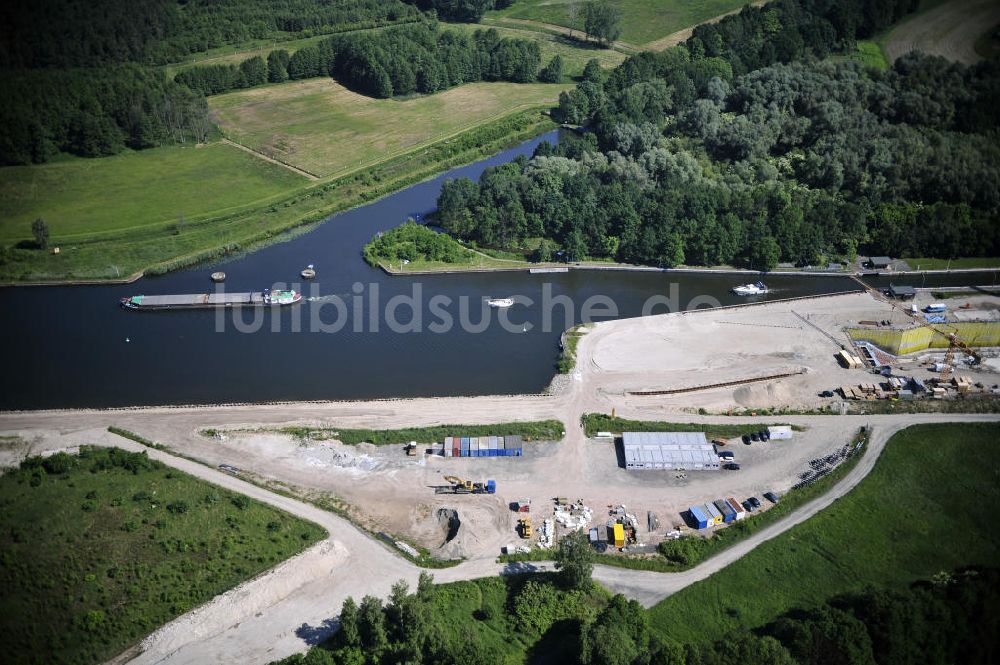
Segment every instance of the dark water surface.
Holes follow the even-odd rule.
[[[5,355],[0,381],[0,409],[132,405],[517,393],[542,391],[554,374],[560,331],[580,320],[580,306],[593,295],[610,296],[619,316],[638,316],[651,296],[676,296],[668,309],[687,308],[694,297],[711,296],[723,305],[743,302],[728,290],[748,278],[722,275],[577,271],[561,274],[502,273],[391,277],[364,264],[359,249],[378,231],[392,228],[411,216],[431,213],[443,180],[460,176],[477,178],[484,168],[530,154],[542,139],[555,140],[555,132],[480,162],[414,186],[362,208],[338,214],[307,234],[218,265],[227,273],[226,290],[246,291],[299,282],[298,271],[314,262],[319,278],[302,286],[309,301],[277,311],[249,310],[242,313],[248,323],[257,315],[263,325],[255,332],[239,332],[230,313],[210,311],[130,312],[117,307],[119,298],[134,294],[201,293],[213,288],[207,276],[216,266],[202,266],[121,286],[28,287],[0,289],[0,340]],[[775,298],[848,290],[857,285],[846,278],[777,276],[767,277]],[[422,291],[421,332],[393,332],[386,322],[384,309],[393,296],[413,294],[414,286]],[[485,296],[531,298],[534,305],[520,303],[507,310],[511,333],[483,303]],[[555,307],[548,326],[542,301],[547,290],[552,298],[567,296],[575,311],[570,321],[565,307]],[[466,331],[458,324],[461,298],[465,297],[473,324],[491,316],[483,332]],[[344,322],[339,332],[309,332],[317,312],[326,323]],[[457,322],[445,333],[432,332],[428,326],[441,323],[442,308]],[[992,272],[983,277],[961,276],[960,283],[991,284]],[[412,310],[404,306],[397,309],[397,321],[410,323]],[[450,298],[453,304],[432,309],[430,300],[435,296]],[[380,305],[371,319],[370,297],[377,289]],[[361,320],[355,318],[356,291],[361,291]],[[342,318],[333,302],[339,297],[345,304]]]

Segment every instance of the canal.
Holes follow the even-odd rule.
[[[612,271],[575,271],[553,274],[519,272],[392,277],[363,263],[360,248],[376,233],[432,211],[443,180],[460,176],[477,178],[484,169],[531,153],[542,140],[558,140],[554,132],[497,155],[411,187],[366,206],[338,214],[306,233],[245,256],[122,285],[0,288],[0,307],[6,313],[0,336],[5,355],[0,382],[0,410],[77,407],[528,393],[544,390],[556,370],[560,333],[587,313],[595,320],[662,312],[714,303],[731,304],[744,301],[728,292],[748,277],[713,274]],[[305,302],[276,311],[245,310],[240,319],[231,312],[208,311],[130,312],[117,305],[127,295],[197,293],[214,289],[207,276],[215,269],[227,272],[227,291],[250,291],[286,285],[305,291]],[[856,283],[844,277],[772,275],[766,278],[774,299],[855,289]],[[960,283],[988,283],[996,277],[987,272],[985,277],[966,275],[953,279],[922,278],[926,286]],[[486,297],[513,297],[518,303],[503,312],[485,306]],[[302,285],[297,273],[308,264],[315,264],[318,278]],[[920,286],[920,275],[903,281]]]

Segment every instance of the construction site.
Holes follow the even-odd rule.
[[[264,648],[262,640],[278,639],[283,650],[297,649],[296,636],[256,632],[254,616],[320,620],[348,594],[387,593],[392,579],[415,579],[418,570],[406,560],[456,565],[434,572],[441,581],[496,574],[512,564],[545,570],[545,563],[498,564],[501,555],[549,560],[565,534],[584,532],[595,550],[611,556],[660,557],[656,549],[663,540],[705,537],[786,501],[787,494],[829,474],[855,455],[858,431],[873,432],[868,452],[846,476],[858,483],[893,432],[916,422],[996,418],[995,408],[976,414],[861,412],[875,403],[936,405],[976,399],[992,405],[1000,378],[1000,356],[993,340],[1000,298],[982,294],[951,298],[932,324],[923,311],[938,301],[922,290],[905,302],[860,289],[852,293],[660,315],[595,324],[580,337],[575,368],[546,394],[258,405],[7,413],[0,415],[0,431],[19,445],[0,448],[0,464],[9,465],[26,456],[92,444],[142,448],[137,439],[161,446],[147,451],[193,473],[233,487],[327,526],[330,538],[255,582],[162,629],[143,644],[151,660],[205,634],[197,653],[205,655],[235,639]],[[393,445],[343,444],[337,428],[380,430],[432,427],[455,421],[477,426],[481,436],[470,436],[459,427],[433,440],[403,441]],[[652,603],[672,584],[631,571],[603,569],[594,574],[603,583]],[[491,426],[548,419],[562,421],[565,432],[557,441],[491,434]],[[587,432],[582,421],[586,414],[610,414],[645,427],[621,426],[621,431]],[[851,487],[839,481],[823,497],[830,501]],[[699,569],[701,576],[726,563],[721,555]],[[926,348],[908,348],[914,335],[927,340]],[[976,337],[960,324],[976,325]]]

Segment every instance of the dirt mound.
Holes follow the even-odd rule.
[[[455,539],[461,527],[461,521],[457,510],[450,508],[439,508],[436,512],[437,519],[444,533],[444,540],[441,545],[442,548]]]

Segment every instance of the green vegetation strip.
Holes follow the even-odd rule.
[[[586,334],[588,329],[588,325],[579,325],[564,332],[562,339],[562,348],[560,358],[558,364],[558,371],[562,374],[568,374],[574,370],[576,363],[576,351],[580,338]]]
[[[169,450],[168,446],[154,442],[128,430],[114,426],[110,426],[106,429],[111,433],[133,441],[147,447],[162,450]]]
[[[762,430],[778,423],[764,424],[757,423],[739,424],[695,423],[676,423],[660,421],[637,421],[601,414],[590,413],[583,416],[581,420],[585,430],[586,436],[591,437],[602,431],[617,433],[628,431],[635,432],[667,431],[674,432],[705,432],[707,438],[731,439]],[[791,426],[794,431],[803,431],[800,426]]]
[[[559,420],[543,420],[492,424],[488,425],[446,425],[386,430],[296,427],[283,428],[279,431],[304,439],[326,439],[333,438],[347,445],[356,445],[362,443],[371,443],[377,445],[400,445],[415,441],[424,444],[440,442],[447,436],[499,436],[518,435],[523,437],[525,441],[557,441],[562,439],[565,431],[565,425]],[[209,430],[204,433],[210,435],[214,433]]]
[[[989,296],[1000,297],[1000,290],[988,289],[970,289],[959,291],[935,291],[931,293],[933,299],[940,300],[958,298],[969,298],[979,296]]]
[[[1000,532],[984,525],[984,508],[1000,502],[1000,459],[983,454],[983,444],[1000,440],[1000,424],[993,423],[915,425],[893,436],[871,473],[853,491],[810,520],[765,543],[725,569],[663,601],[650,611],[653,625],[681,642],[709,642],[737,629],[758,627],[792,607],[810,606],[835,595],[863,589],[867,585],[900,586],[963,566],[995,563],[1000,555]]]
[[[30,458],[0,478],[0,581],[0,635],[6,663],[89,663],[107,661],[164,623],[299,552],[326,536],[322,529],[239,494],[229,492],[172,469],[142,454],[119,449],[82,446],[78,457],[60,453],[47,458]]]

